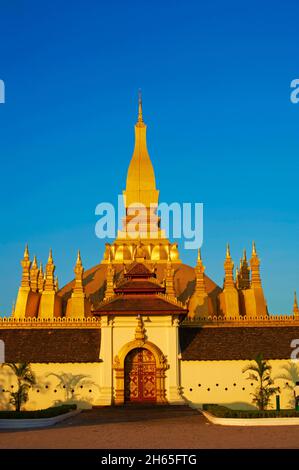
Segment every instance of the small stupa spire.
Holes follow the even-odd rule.
[[[77,255],[76,265],[81,266],[82,266],[82,263],[80,251],[79,249]]]
[[[38,279],[39,271],[38,267],[37,260],[36,256],[34,256],[30,272],[30,282],[31,288],[33,292],[37,292],[38,290]]]
[[[50,247],[48,259],[48,263],[53,263],[53,259],[52,250]]]
[[[298,304],[296,290],[294,293],[294,298],[293,313],[296,318],[299,318],[299,309]]]
[[[243,289],[249,289],[250,287],[250,272],[247,260],[246,252],[245,248],[243,251],[243,255],[240,261],[240,268],[238,278],[238,283],[237,281],[238,288]]]
[[[252,256],[257,256],[256,246],[255,241],[253,241],[252,246]]]
[[[224,264],[225,275],[224,282],[224,288],[234,288],[235,286],[233,269],[234,271],[234,264],[231,257],[229,244],[227,244],[226,251],[226,256]]]
[[[26,244],[25,247],[23,259],[25,260],[29,260],[29,251],[28,244]]]
[[[51,250],[50,248],[48,260],[46,266],[46,272],[45,285],[44,287],[46,291],[55,291],[55,281],[54,276],[55,266],[53,262],[52,248]]]
[[[143,123],[143,119],[142,104],[142,96],[141,89],[139,89],[138,92],[138,123]]]
[[[260,273],[260,261],[258,257],[255,242],[253,242],[252,247],[252,255],[250,260],[251,272],[251,286],[253,287],[260,288],[262,287]]]
[[[42,292],[44,288],[44,284],[45,280],[44,276],[42,263],[40,263],[38,278],[38,290],[40,293]]]
[[[21,287],[30,288],[30,268],[31,264],[29,254],[28,244],[26,244],[22,261],[21,262],[22,267],[23,269],[22,276]]]

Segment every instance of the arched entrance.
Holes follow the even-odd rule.
[[[158,347],[151,342],[139,340],[135,340],[124,345],[117,356],[114,359],[113,369],[115,370],[115,395],[114,400],[115,404],[122,404],[125,402],[142,402],[163,403],[167,402],[165,388],[165,372],[168,367],[167,362],[165,357]]]
[[[156,363],[155,358],[151,351],[144,348],[136,348],[128,353],[125,359],[125,402],[156,402],[157,398],[157,394]]]

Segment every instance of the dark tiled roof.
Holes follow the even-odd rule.
[[[184,327],[180,329],[180,342],[182,357],[183,360],[253,360],[259,353],[263,354],[265,359],[289,359],[293,348],[291,348],[291,341],[299,337],[299,327],[270,327],[216,327],[192,328]]]
[[[127,295],[125,296],[121,295],[117,295],[108,302],[98,307],[93,313],[94,314],[107,312],[110,313],[120,313],[129,314],[133,313],[144,312],[153,314],[166,313],[187,313],[187,310],[180,306],[154,294],[152,295],[145,295],[140,297]]]
[[[125,273],[125,277],[146,277],[146,278],[150,277],[154,277],[154,273],[150,270],[142,263],[138,263],[134,262],[128,268],[127,272]]]
[[[5,362],[23,362],[42,363],[53,362],[57,363],[76,362],[98,362],[100,350],[100,330],[94,329],[0,329],[0,338],[5,342]]]
[[[161,293],[165,292],[165,287],[153,281],[141,279],[142,280],[136,279],[128,279],[123,282],[117,286],[118,287],[114,289],[116,293],[117,292],[150,292],[148,293],[157,292],[161,292]]]

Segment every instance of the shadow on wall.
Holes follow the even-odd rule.
[[[53,403],[56,405],[67,404],[76,404],[78,408],[90,408],[93,402],[94,398],[91,396],[86,395],[85,397],[83,394],[83,388],[89,387],[89,393],[91,393],[91,387],[96,387],[99,391],[99,386],[88,377],[91,377],[81,374],[74,375],[70,373],[61,372],[60,374],[53,373],[47,374],[47,377],[56,377],[58,382],[56,387],[60,389],[64,392],[64,400],[57,400]]]
[[[275,380],[281,380],[283,383],[283,389],[288,393],[289,397],[288,405],[292,408],[296,407],[295,406],[295,401],[293,391],[296,384],[299,380],[299,364],[298,360],[294,360],[281,367],[281,371],[276,377],[275,375]]]
[[[184,394],[184,388],[182,387],[181,389],[182,393],[182,397],[186,403],[187,404],[192,408],[198,409],[198,408],[202,409],[203,404],[217,404],[236,410],[257,410],[257,407],[248,402],[241,402],[243,401],[237,402],[228,402],[214,403],[210,401],[211,402],[197,402],[189,400]]]
[[[9,403],[10,401],[10,394],[14,389],[16,385],[15,375],[13,374],[12,370],[7,367],[5,368],[0,367],[0,409],[1,411],[8,410],[12,410],[15,408]]]

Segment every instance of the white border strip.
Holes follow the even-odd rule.
[[[28,428],[28,429],[32,428],[45,427],[53,425],[64,420],[72,417],[76,415],[82,411],[80,410],[74,410],[69,412],[61,414],[57,416],[49,418],[25,419],[0,419],[0,429],[15,429]]]
[[[214,424],[228,426],[284,426],[295,425],[299,426],[299,417],[281,418],[223,418],[217,417],[206,411],[200,410],[205,417],[208,421]]]

